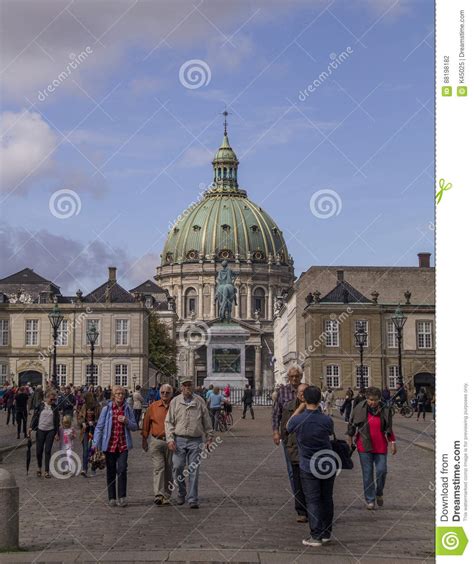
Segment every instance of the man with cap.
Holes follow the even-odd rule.
[[[199,509],[198,490],[198,477],[204,436],[206,440],[206,448],[211,444],[213,434],[211,421],[205,401],[199,396],[193,393],[193,380],[186,377],[181,380],[181,394],[172,399],[165,421],[166,440],[169,448],[173,453],[173,464],[175,484],[178,488],[178,505],[182,505],[187,501],[191,509]],[[189,494],[187,494],[184,470],[186,465],[189,477]]]

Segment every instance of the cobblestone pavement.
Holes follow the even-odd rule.
[[[19,449],[4,459],[3,467],[15,474],[20,490],[20,543],[25,552],[0,556],[0,562],[106,561],[111,562],[165,561],[302,563],[309,562],[347,563],[352,562],[432,562],[434,547],[434,496],[433,492],[434,458],[433,445],[434,423],[396,418],[395,422],[399,451],[395,457],[390,456],[384,508],[373,512],[366,511],[361,497],[362,487],[358,457],[353,471],[343,471],[336,480],[334,542],[321,548],[306,548],[300,543],[308,534],[308,525],[296,523],[282,449],[272,445],[269,408],[258,408],[255,421],[238,419],[240,410],[233,411],[236,422],[231,432],[222,435],[222,442],[201,466],[200,483],[200,510],[190,510],[186,506],[156,507],[152,502],[151,458],[141,450],[139,436],[135,433],[135,446],[129,458],[129,507],[111,509],[106,503],[104,471],[94,478],[40,479],[35,476],[35,460],[28,478],[25,471],[25,449]],[[336,415],[336,431],[342,436],[346,425]],[[0,414],[1,440],[4,432],[4,416]]]

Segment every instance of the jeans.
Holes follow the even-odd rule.
[[[176,450],[173,454],[172,460],[173,464],[175,482],[178,486],[178,496],[187,500],[189,504],[198,503],[198,480],[200,460],[200,455],[202,448],[202,437],[190,438],[181,437],[177,436],[175,440],[176,446]],[[189,476],[189,494],[187,497],[184,469],[187,464],[187,473]]]
[[[89,441],[88,434],[84,432],[82,440],[83,451],[82,462],[82,471],[83,471],[87,474],[89,462]]]
[[[293,495],[295,495],[294,479],[293,472],[293,466],[285,444],[282,442],[286,464],[287,466],[287,471]]]
[[[23,434],[26,439],[27,433],[26,429],[27,425],[27,421],[28,413],[26,410],[17,410],[16,412],[17,430],[17,436],[20,437],[21,430],[22,424],[23,422]]]
[[[6,424],[8,425],[10,421],[10,417],[13,425],[15,425],[15,409],[13,405],[7,407],[7,419]]]
[[[126,498],[127,480],[127,471],[128,451],[123,452],[105,452],[106,462],[106,474],[108,494],[108,499],[116,499],[117,494],[116,491],[116,483],[118,487],[118,498]]]
[[[325,479],[321,479],[316,477],[311,473],[306,472],[300,469],[300,475],[304,493],[311,534],[311,537],[317,539],[330,538],[332,530],[332,526],[334,514],[333,489],[335,479],[335,475]]]
[[[54,429],[47,431],[43,431],[38,428],[36,435],[36,452],[38,468],[40,471],[42,467],[43,451],[45,456],[45,472],[49,473],[49,469],[52,449],[55,435],[56,434]]]
[[[383,496],[384,487],[387,473],[387,454],[379,454],[359,452],[360,461],[361,465],[365,498],[367,503],[374,503],[376,496]],[[375,481],[374,478],[374,467],[375,469]]]
[[[161,496],[168,500],[171,496],[172,476],[172,452],[168,449],[166,441],[152,436],[150,438],[150,447],[149,447],[153,465],[153,484],[155,497],[157,496]]]
[[[301,481],[300,470],[298,462],[297,464],[292,464],[293,480],[293,487],[295,503],[295,509],[298,515],[307,517],[306,502]]]
[[[244,403],[243,413],[242,417],[245,418],[247,410],[248,408],[250,411],[250,413],[253,420],[255,418],[252,404],[246,404]]]
[[[217,431],[218,429],[218,415],[220,412],[220,408],[211,408],[210,411],[211,419],[213,430]]]

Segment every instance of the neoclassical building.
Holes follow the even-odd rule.
[[[188,344],[186,329],[193,326],[204,334],[209,326],[216,322],[215,279],[224,258],[238,275],[236,282],[238,297],[232,316],[233,320],[249,332],[246,344],[246,377],[257,389],[273,387],[273,306],[275,298],[294,284],[293,261],[287,250],[282,231],[265,210],[248,198],[246,191],[239,186],[238,179],[239,161],[229,142],[226,123],[224,123],[224,139],[213,160],[213,181],[200,199],[183,212],[168,234],[155,278],[158,284],[174,298],[176,304],[178,349],[178,368],[180,375],[191,375],[198,386],[208,374],[205,344],[197,348]]]

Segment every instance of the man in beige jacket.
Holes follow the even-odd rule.
[[[182,505],[187,501],[192,509],[199,509],[198,490],[198,481],[199,467],[202,460],[203,438],[206,438],[206,449],[211,444],[213,435],[211,422],[207,406],[201,397],[193,393],[193,384],[191,378],[184,378],[181,382],[181,394],[175,397],[171,402],[165,421],[166,440],[169,448],[173,453],[173,467],[175,484],[178,488],[178,505]],[[187,474],[189,478],[189,495],[187,495],[185,478]]]

